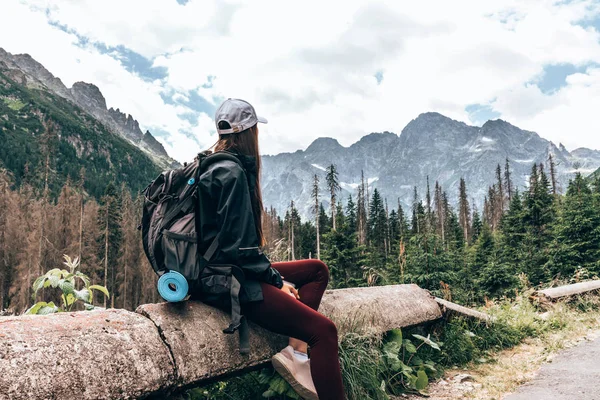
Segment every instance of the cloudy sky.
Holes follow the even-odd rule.
[[[470,124],[480,125],[488,119],[501,118],[571,149],[582,146],[600,149],[600,1],[494,0],[421,0],[417,1],[321,0],[284,1],[278,0],[225,1],[219,0],[0,0],[0,46],[12,53],[29,53],[70,87],[76,81],[94,82],[102,91],[109,107],[117,107],[138,119],[143,129],[149,129],[175,158],[184,161],[216,141],[212,118],[219,103],[228,96],[249,100],[270,123],[261,127],[261,152],[269,154],[306,148],[316,137],[329,136],[348,146],[367,133],[389,130],[398,134],[409,121],[425,111],[435,111]]]

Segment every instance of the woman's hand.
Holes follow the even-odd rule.
[[[285,283],[284,283],[281,289],[279,290],[281,290],[293,297],[294,297],[299,300],[300,298],[300,297],[297,290],[293,287]]]

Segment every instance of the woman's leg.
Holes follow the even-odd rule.
[[[311,375],[320,400],[341,400],[345,399],[338,354],[337,330],[333,322],[318,312],[273,286],[262,282],[263,301],[242,304],[242,312],[248,319],[257,323],[267,329],[276,333],[297,338],[308,343],[311,348]]]
[[[272,267],[278,270],[285,280],[289,282],[294,283],[299,290],[300,301],[317,311],[320,304],[320,302],[329,280],[329,271],[327,266],[321,261],[317,259],[300,260],[284,262],[272,263]],[[289,344],[295,350],[306,354],[308,350],[306,342],[290,337]]]
[[[314,310],[318,310],[322,297],[326,289],[329,279],[329,271],[327,266],[321,261],[317,259],[306,259],[293,261],[272,263],[272,267],[279,271],[284,280],[295,284],[299,289],[300,301],[310,307]]]

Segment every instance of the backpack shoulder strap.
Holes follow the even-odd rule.
[[[211,154],[205,157],[201,162],[200,171],[204,171],[209,165],[219,161],[226,160],[232,161],[237,163],[243,168],[244,168],[243,164],[235,154],[231,152],[227,151],[220,151]]]
[[[207,169],[209,165],[219,161],[226,160],[235,162],[239,165],[244,169],[242,162],[234,155],[236,154],[226,151],[219,151],[206,156],[205,158],[201,160],[200,168],[199,169],[201,173]],[[220,236],[220,232],[213,240],[206,250],[202,256],[202,261],[200,262],[206,263],[210,262],[211,259],[218,249]]]

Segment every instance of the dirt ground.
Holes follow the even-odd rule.
[[[574,332],[565,337],[566,333],[560,332],[545,338],[537,338],[529,339],[514,348],[500,352],[488,363],[476,365],[463,369],[452,369],[447,371],[442,379],[430,384],[428,391],[430,395],[429,400],[468,399],[487,400],[501,400],[514,391],[520,386],[532,380],[545,363],[552,362],[553,358],[567,352],[565,349],[580,345],[585,346],[600,337],[600,329],[596,327],[590,329],[584,329]],[[405,395],[396,398],[414,400],[423,399],[423,396]],[[526,399],[537,400],[538,398],[530,396],[524,397],[514,397],[514,400]],[[600,339],[593,342],[596,346],[600,348]],[[592,380],[589,385],[597,386],[597,380]],[[597,356],[593,359],[589,362],[597,362]],[[577,358],[571,357],[575,363]],[[512,396],[505,400],[513,400]],[[547,399],[542,396],[538,399]],[[582,397],[588,399],[593,397]]]

